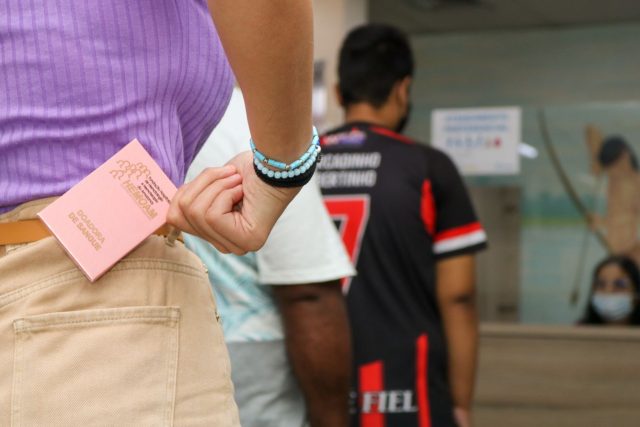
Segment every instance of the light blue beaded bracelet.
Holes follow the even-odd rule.
[[[320,144],[313,146],[313,151],[308,151],[299,159],[294,162],[290,165],[285,165],[289,168],[282,170],[274,170],[264,166],[268,162],[260,161],[258,156],[254,156],[254,164],[259,172],[269,178],[273,178],[277,180],[284,179],[290,179],[306,173],[316,162],[321,152]],[[293,168],[290,167],[294,165],[298,165]]]
[[[268,175],[268,171],[273,171],[265,166],[267,165],[277,170],[271,177],[276,177],[276,172],[281,171],[280,177],[284,176],[289,178],[289,172],[294,172],[311,162],[309,166],[315,162],[320,151],[320,144],[317,130],[314,125],[312,140],[310,146],[300,158],[289,164],[268,158],[257,149],[252,139],[250,139],[250,148],[254,155],[254,162],[260,171],[266,170],[265,175]]]

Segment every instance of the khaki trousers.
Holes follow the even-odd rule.
[[[206,271],[198,258],[178,242],[171,248],[162,237],[151,236],[96,283],[90,283],[67,256],[53,237],[25,245],[0,247],[0,426],[208,426],[223,427],[240,425],[230,377],[230,365]],[[28,203],[0,217],[0,223],[33,218],[50,200]]]

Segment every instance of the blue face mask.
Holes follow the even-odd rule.
[[[604,320],[612,322],[621,320],[630,315],[633,309],[633,299],[631,295],[625,294],[620,295],[596,292],[592,298],[592,303],[595,310]]]

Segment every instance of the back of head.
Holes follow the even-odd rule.
[[[605,167],[611,166],[614,163],[626,152],[630,155],[633,168],[637,170],[638,168],[638,162],[631,148],[625,139],[620,136],[616,135],[607,137],[603,142],[603,143],[598,154],[598,159],[601,165]]]
[[[369,24],[355,28],[349,33],[344,41],[340,51],[338,71],[339,77],[339,90],[345,107],[355,103],[366,102],[377,108],[383,105],[387,99],[395,83],[405,78],[413,75],[414,62],[410,46],[406,35],[396,28],[387,25],[377,24]]]

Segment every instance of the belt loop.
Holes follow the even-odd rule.
[[[168,246],[173,247],[175,246],[175,242],[179,237],[181,232],[178,228],[170,227],[170,231],[167,235],[165,241],[165,242]]]

